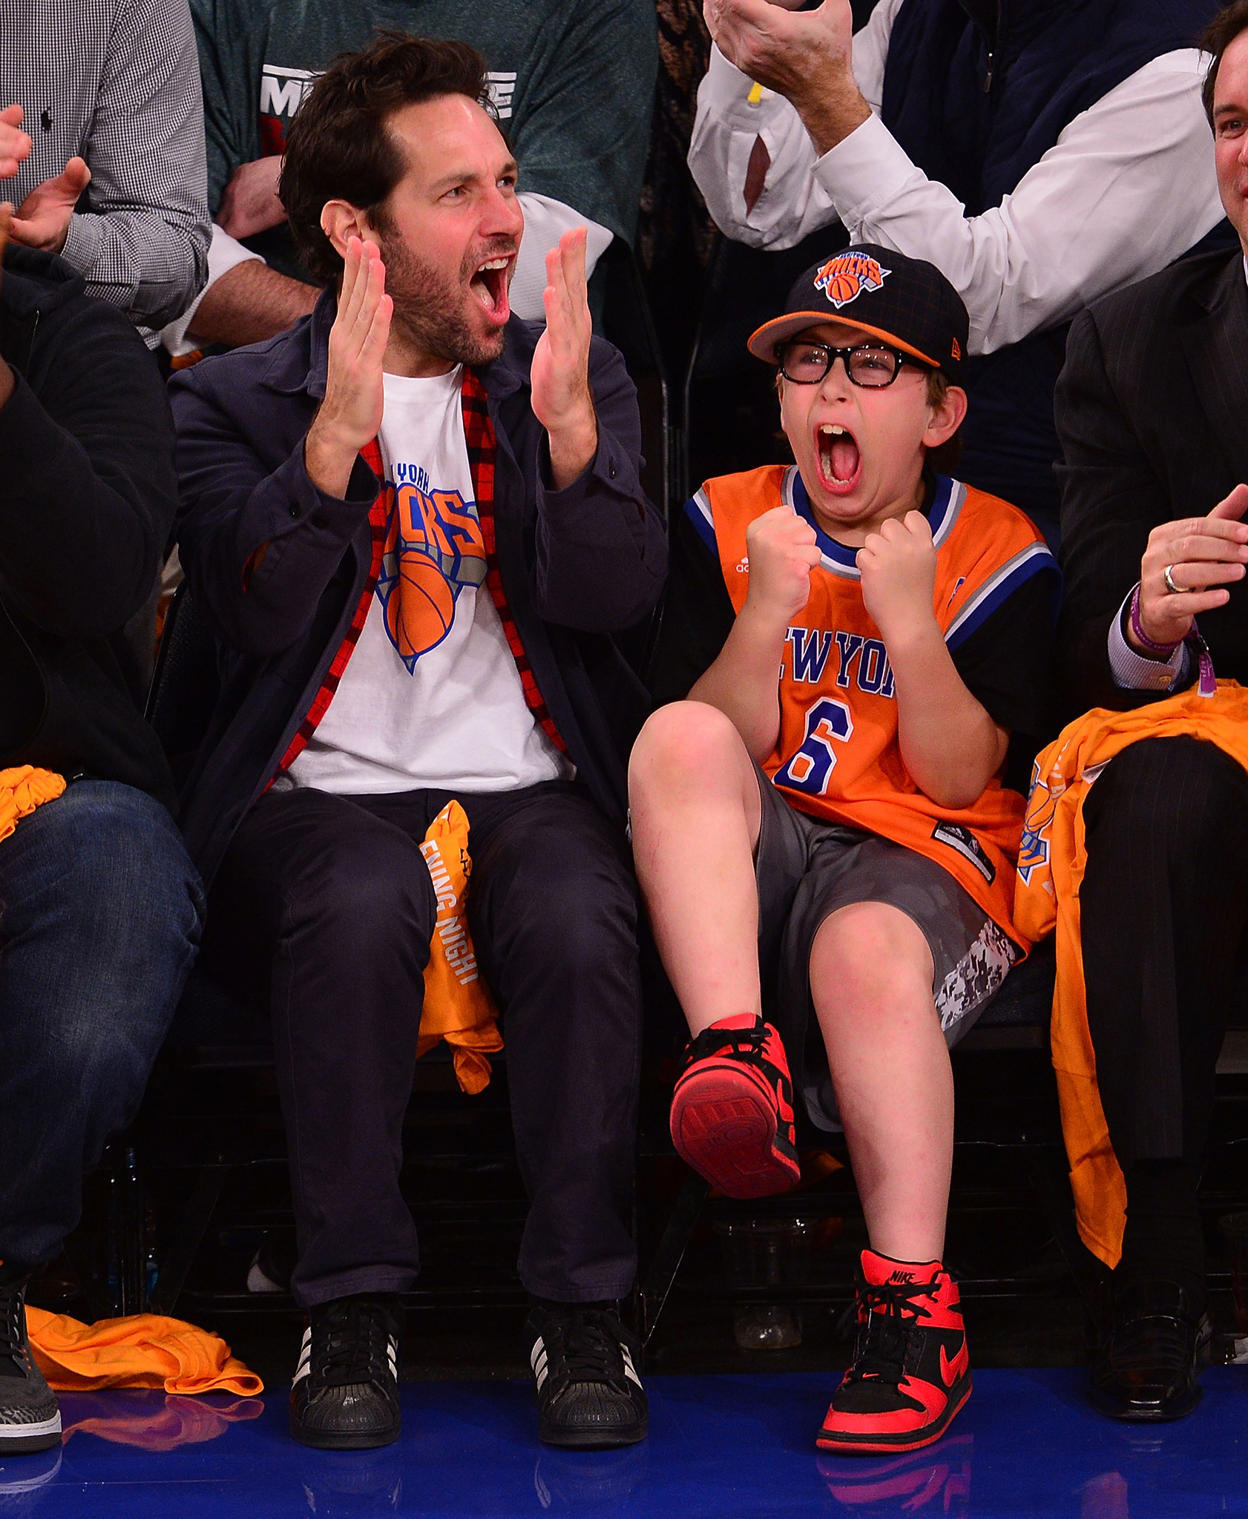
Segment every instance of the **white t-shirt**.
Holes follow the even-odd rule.
[[[379,440],[387,485],[394,493],[390,532],[377,585],[361,635],[329,707],[308,744],[289,769],[295,784],[346,794],[376,794],[432,787],[470,792],[510,790],[569,775],[572,768],[532,717],[498,612],[484,584],[487,566],[462,422],[460,366],[434,378],[384,377],[384,414]]]

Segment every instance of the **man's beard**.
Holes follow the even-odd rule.
[[[471,262],[466,258],[456,281],[414,254],[401,238],[382,235],[379,239],[385,271],[385,288],[395,301],[391,324],[406,343],[423,355],[453,364],[482,365],[497,359],[503,350],[505,328],[500,328],[495,335],[484,337],[469,325],[464,314],[465,292],[472,277],[483,261],[515,251],[513,246],[476,256]],[[469,291],[467,299],[476,299]]]

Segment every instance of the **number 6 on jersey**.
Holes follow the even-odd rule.
[[[850,710],[844,702],[823,697],[812,705],[806,715],[806,734],[800,747],[777,772],[774,778],[775,784],[812,795],[824,795],[837,759],[832,742],[848,740],[853,732],[853,722]]]

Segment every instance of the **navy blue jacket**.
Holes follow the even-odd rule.
[[[326,388],[328,335],[336,306],[328,291],[311,316],[277,338],[200,363],[172,385],[182,499],[177,536],[188,581],[221,644],[221,692],[206,739],[184,790],[182,821],[189,848],[206,881],[212,877],[239,821],[263,791],[314,698],[363,592],[370,564],[369,510],[381,483],[358,457],[344,500],[326,495],[311,482],[304,467],[303,440]],[[624,818],[627,752],[647,709],[644,688],[621,654],[614,635],[645,620],[657,601],[666,571],[665,525],[639,486],[640,425],[634,388],[614,347],[594,339],[589,374],[599,421],[598,453],[581,479],[558,493],[545,485],[546,434],[531,411],[528,373],[540,328],[512,319],[501,358],[480,371],[498,443],[494,506],[498,564],[510,607],[538,684],[582,780],[608,814]],[[259,567],[245,579],[245,568],[261,545],[268,545]]]

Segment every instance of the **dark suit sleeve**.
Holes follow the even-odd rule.
[[[1114,337],[1098,323],[1096,311],[1084,311],[1072,325],[1055,397],[1055,417],[1065,462],[1057,467],[1061,491],[1061,558],[1065,579],[1065,595],[1059,635],[1064,705],[1070,713],[1099,705],[1125,710],[1155,700],[1164,693],[1124,690],[1115,683],[1109,664],[1107,642],[1110,623],[1140,574],[1140,563],[1152,527],[1177,516],[1165,483],[1153,466],[1112,363]],[[1129,319],[1130,312],[1118,306],[1114,318],[1119,324]]]

